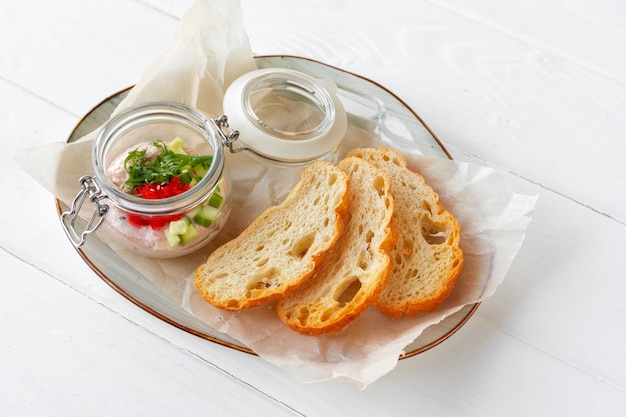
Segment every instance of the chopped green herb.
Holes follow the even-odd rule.
[[[161,148],[161,152],[153,158],[147,159],[145,156],[146,151],[137,149],[130,151],[124,162],[124,167],[129,174],[129,178],[125,183],[130,189],[131,193],[143,184],[163,184],[167,183],[174,177],[179,176],[182,182],[187,183],[194,179],[199,180],[206,172],[211,165],[212,155],[189,155],[173,151],[166,146],[162,141],[158,140],[153,142],[154,146]]]

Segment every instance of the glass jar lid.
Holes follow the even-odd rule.
[[[289,163],[306,162],[322,158],[337,147],[343,138],[347,128],[347,117],[342,104],[335,94],[337,87],[330,81],[316,79],[306,74],[291,69],[262,69],[247,73],[235,80],[226,91],[223,104],[225,113],[229,118],[229,123],[240,132],[238,143],[255,153],[276,162],[285,162]]]

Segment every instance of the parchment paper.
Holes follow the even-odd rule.
[[[196,253],[179,258],[161,260],[142,257],[119,247],[102,228],[99,237],[182,307],[217,330],[239,340],[265,359],[277,365],[302,382],[333,380],[349,381],[362,389],[393,369],[404,349],[427,328],[462,308],[491,296],[504,278],[525,237],[525,232],[535,205],[536,197],[515,194],[503,177],[493,169],[468,163],[422,157],[405,151],[410,167],[421,174],[438,193],[445,207],[457,217],[462,227],[461,246],[464,252],[464,267],[452,294],[433,312],[410,318],[388,319],[371,308],[339,334],[314,337],[301,335],[287,328],[277,317],[274,303],[237,313],[217,309],[202,300],[192,283],[195,270],[215,247],[233,238],[266,207],[280,202],[298,179],[301,168],[277,168],[256,162],[244,153],[226,155],[235,191],[233,208],[228,225],[213,242]],[[135,103],[158,100],[176,100],[196,107],[211,117],[220,116],[223,92],[236,77],[255,68],[239,4],[231,0],[198,0],[182,18],[173,44],[162,56],[155,60],[116,111]],[[23,168],[59,199],[69,205],[79,189],[77,181],[82,175],[92,174],[91,149],[95,135],[93,131],[73,144],[60,142],[25,150],[17,156]],[[340,157],[356,146],[394,146],[355,127],[350,127],[336,157]]]

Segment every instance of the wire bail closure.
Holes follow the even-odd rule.
[[[219,128],[218,130],[221,137],[223,146],[228,147],[230,153],[235,154],[244,151],[250,153],[258,158],[264,159],[268,159],[274,162],[283,162],[279,160],[267,157],[267,156],[255,151],[254,149],[243,145],[244,144],[239,143],[239,147],[235,147],[235,142],[239,137],[240,134],[238,130],[233,130],[229,125],[227,115],[223,115],[213,120]],[[226,132],[223,130],[226,129]]]
[[[237,148],[235,148],[234,143],[239,137],[240,134],[238,130],[234,130],[229,126],[228,119],[227,115],[223,115],[214,120],[218,128],[219,133],[222,139],[222,145],[228,148],[230,152],[234,154],[239,152],[244,151],[250,152],[259,157],[263,157],[264,156],[254,151],[254,149],[241,145]],[[223,130],[226,129],[226,132]]]
[[[266,156],[257,152],[252,148],[245,146],[243,146],[240,142],[239,147],[236,148],[234,142],[238,139],[240,134],[238,130],[234,130],[229,126],[228,119],[227,115],[223,115],[213,120],[216,124],[218,128],[219,133],[222,139],[222,145],[228,148],[231,153],[234,154],[244,151],[251,153],[257,157],[262,158],[266,158],[272,160]],[[226,129],[226,132],[223,130]]]
[[[107,204],[101,204],[101,200],[107,197],[103,194],[94,177],[88,176],[84,176],[79,179],[82,189],[76,196],[72,203],[71,210],[63,213],[61,217],[63,228],[66,234],[75,248],[78,248],[83,245],[88,235],[96,231],[101,225],[109,208]],[[81,232],[76,221],[87,198],[96,205],[95,209]]]
[[[222,139],[222,145],[228,147],[233,153],[233,142],[239,138],[239,131],[231,129],[228,122],[228,117],[225,115],[221,115],[221,116],[213,120],[216,124],[219,132]],[[226,132],[223,130],[226,129]]]

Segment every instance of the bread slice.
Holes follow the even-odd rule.
[[[389,178],[384,172],[373,165],[359,158],[347,158],[339,162],[337,166],[347,174],[349,179],[350,211],[344,232],[335,246],[329,251],[323,264],[318,267],[312,277],[281,300],[278,305],[278,315],[289,327],[303,334],[315,335],[337,332],[355,319],[373,303],[387,281],[392,264],[389,253],[396,241],[396,233],[392,218],[394,204],[391,194]]]
[[[229,310],[236,310],[257,306],[272,300],[280,299],[291,289],[298,286],[313,274],[314,270],[323,260],[325,254],[336,242],[343,231],[343,219],[349,207],[348,186],[347,176],[337,167],[327,162],[315,162],[303,171],[300,180],[281,204],[268,208],[237,237],[216,249],[196,271],[195,284],[202,297],[214,306]]]
[[[437,194],[425,182],[422,176],[409,170],[405,158],[396,151],[386,148],[364,148],[351,151],[348,156],[357,156],[373,163],[380,168],[386,171],[390,178],[395,207],[394,216],[397,222],[399,232],[397,244],[392,253],[394,263],[389,280],[375,304],[376,308],[382,313],[391,317],[410,316],[434,310],[451,292],[457,278],[461,271],[463,262],[463,253],[459,246],[460,236],[460,225],[454,216],[444,209]]]

